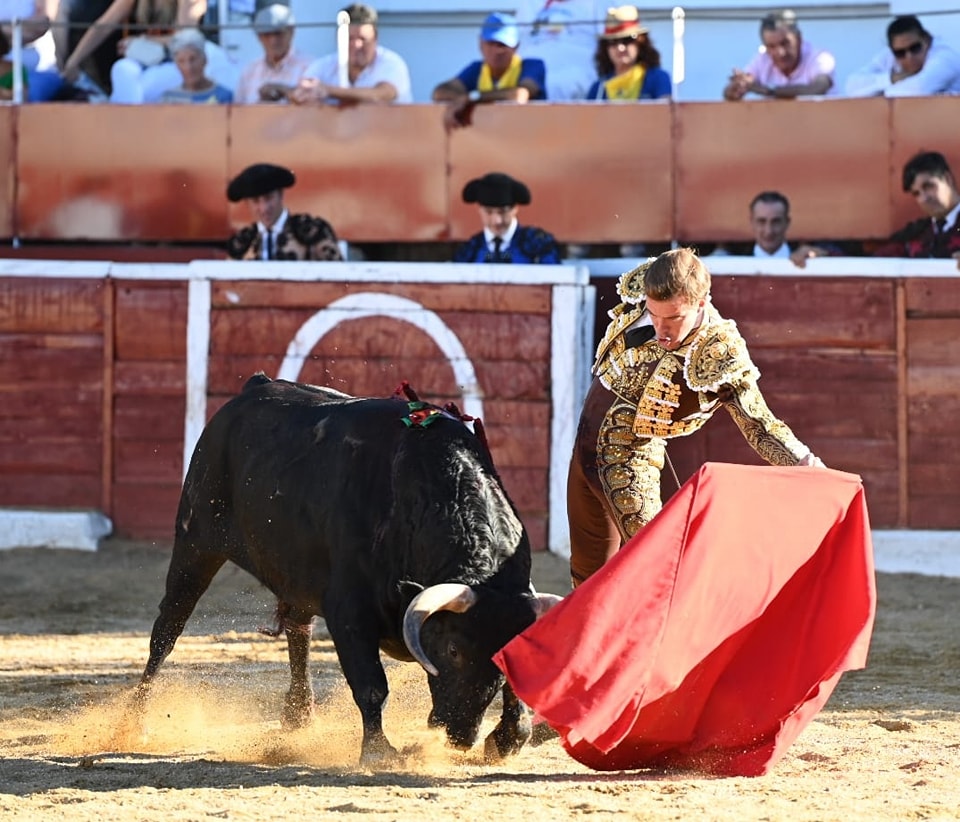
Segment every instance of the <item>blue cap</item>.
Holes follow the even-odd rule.
[[[511,48],[517,47],[519,43],[519,30],[516,18],[512,15],[504,13],[492,13],[484,21],[481,32],[481,40],[488,42],[497,42]]]

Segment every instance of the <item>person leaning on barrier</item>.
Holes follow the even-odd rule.
[[[660,54],[653,45],[648,29],[641,24],[637,7],[629,5],[608,9],[604,30],[599,39],[594,59],[599,79],[592,84],[587,94],[587,99],[615,102],[631,102],[672,97],[672,85],[670,76],[661,66]]]
[[[935,95],[960,93],[960,54],[926,30],[918,18],[912,14],[896,17],[888,26],[886,34],[888,47],[876,55],[866,66],[850,75],[846,83],[846,95],[859,97],[882,95],[890,97]]]
[[[380,45],[378,41],[378,15],[375,9],[362,3],[355,3],[342,10],[349,16],[349,42],[346,86],[341,83],[338,54],[333,52],[312,63],[306,71],[298,87],[290,96],[295,103],[315,103],[340,105],[364,103],[412,103],[411,79],[407,64],[399,54]]]
[[[781,99],[792,99],[800,96],[825,95],[834,88],[836,60],[828,51],[817,49],[802,38],[795,13],[790,9],[766,15],[761,21],[760,32],[763,49],[743,70],[734,69],[723,91],[724,100],[738,101],[748,94]]]
[[[483,229],[457,248],[453,262],[475,263],[557,264],[561,262],[560,248],[553,236],[541,228],[518,224],[518,206],[530,204],[531,196],[528,187],[521,182],[503,173],[493,172],[468,182],[461,193],[464,203],[477,203]]]
[[[960,262],[960,194],[955,177],[945,157],[940,152],[922,152],[915,155],[905,164],[902,174],[902,190],[913,197],[926,216],[910,223],[872,251],[873,256],[885,257],[932,258],[954,258]]]
[[[527,103],[532,100],[546,100],[545,87],[546,68],[542,60],[521,58],[518,51],[520,41],[519,28],[515,18],[510,14],[493,13],[486,18],[481,28],[480,41],[482,60],[471,62],[455,77],[436,86],[432,93],[432,101],[447,103],[443,121],[448,130],[469,124],[471,113],[475,105],[501,102]]]
[[[804,268],[807,260],[815,257],[836,256],[842,253],[840,248],[831,244],[819,244],[801,243],[791,246],[787,239],[788,230],[791,222],[789,198],[777,191],[763,191],[756,195],[750,203],[750,223],[755,239],[752,256],[765,259],[789,259],[799,267]]]
[[[711,276],[706,266],[691,249],[681,248],[665,252],[621,276],[616,290],[622,302],[609,312],[610,322],[599,345],[593,367],[594,378],[583,405],[568,475],[568,513],[570,532],[572,581],[575,587],[594,573],[661,510],[660,475],[665,462],[667,440],[696,433],[721,406],[725,407],[753,449],[769,464],[785,466],[820,466],[824,464],[769,409],[758,387],[760,374],[734,321],[722,317],[710,301]]]
[[[291,170],[278,165],[259,163],[246,168],[231,181],[227,189],[227,197],[232,202],[246,201],[255,219],[254,223],[239,230],[228,240],[228,253],[231,258],[241,260],[314,260],[334,261],[342,259],[336,235],[331,225],[321,218],[305,214],[290,214],[284,204],[284,190],[294,185],[295,177]]]
[[[287,5],[273,4],[260,9],[254,16],[253,29],[263,50],[263,56],[252,61],[243,68],[236,90],[235,102],[241,104],[286,102],[303,77],[312,60],[292,47],[295,31],[295,18]]]

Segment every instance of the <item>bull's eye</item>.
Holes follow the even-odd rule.
[[[454,661],[457,661],[459,657],[459,650],[455,644],[451,642],[448,646],[448,650],[447,652],[450,659]]]

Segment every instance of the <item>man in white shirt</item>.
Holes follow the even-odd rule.
[[[960,93],[960,54],[931,35],[914,14],[896,17],[887,28],[888,48],[879,53],[864,67],[850,76],[846,84],[846,93],[850,96],[861,97],[882,95],[890,97],[905,96],[918,96]]]
[[[805,267],[806,260],[813,257],[828,256],[834,253],[832,249],[822,246],[802,243],[792,251],[787,241],[787,233],[791,222],[789,201],[786,196],[777,191],[764,191],[755,196],[750,205],[750,221],[755,240],[752,256],[765,259],[789,259],[800,268]]]
[[[521,28],[520,37],[524,57],[542,59],[546,66],[546,98],[552,102],[585,99],[590,87],[597,77],[594,59],[598,38],[602,32],[607,10],[611,3],[598,0],[517,0],[516,16]]]
[[[376,9],[361,3],[355,3],[342,10],[349,16],[349,38],[346,83],[340,73],[339,55],[335,52],[318,59],[309,66],[300,84],[291,97],[294,102],[340,105],[364,103],[412,103],[411,80],[407,64],[399,54],[378,44],[377,15]]]
[[[273,4],[258,11],[254,18],[253,28],[264,51],[264,56],[248,64],[243,71],[236,90],[234,102],[241,104],[269,102],[286,102],[290,93],[297,87],[311,61],[309,57],[300,54],[292,48],[295,20],[289,7],[281,4]]]

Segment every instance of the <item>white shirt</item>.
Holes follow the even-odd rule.
[[[759,244],[755,244],[753,252],[753,257],[768,259],[789,259],[791,251],[788,245],[785,241],[777,250],[772,253],[765,251]]]
[[[520,41],[518,53],[521,57],[542,59],[546,66],[546,91],[548,100],[555,101],[585,99],[590,86],[596,78],[596,70],[593,59],[608,7],[614,5],[607,0],[517,0],[516,16],[520,25]]]
[[[805,85],[824,75],[830,78],[832,84],[826,94],[836,94],[835,74],[836,60],[830,52],[816,48],[806,40],[802,40],[801,44],[798,64],[791,74],[785,75],[762,46],[759,52],[743,70],[747,73],[753,75],[756,81],[762,85],[772,87],[780,87],[790,85]]]
[[[267,233],[271,238],[271,243],[273,254],[273,258],[276,259],[277,249],[277,237],[284,227],[288,217],[288,211],[285,207],[281,214],[275,222],[269,229],[262,223],[258,221],[257,226],[261,236],[261,250],[260,259],[265,260],[271,259],[268,253]]]
[[[956,225],[958,217],[960,217],[960,202],[945,216],[944,231],[948,231]],[[936,231],[936,221],[934,218],[934,228]]]
[[[360,72],[355,81],[351,84],[353,88],[373,88],[383,82],[391,84],[397,91],[396,103],[409,103],[413,102],[409,69],[403,58],[395,52],[378,44],[374,60]],[[309,65],[304,74],[305,78],[315,78],[325,85],[339,87],[340,83],[338,58],[336,52],[320,58]]]
[[[518,221],[515,217],[511,223],[506,232],[502,235],[500,248],[501,254],[509,248],[518,226]],[[492,254],[496,253],[496,246],[495,241],[497,236],[487,228],[485,227],[483,231],[488,252]]]
[[[292,48],[276,66],[270,67],[264,58],[260,58],[248,64],[244,69],[239,80],[233,102],[240,104],[250,104],[263,102],[260,97],[260,87],[268,83],[275,83],[293,87],[298,85],[310,63],[310,58],[297,52]]]
[[[896,67],[896,61],[889,47],[875,55],[871,62],[850,76],[846,83],[846,92],[848,96],[860,97],[882,95],[890,97],[919,96],[960,93],[960,54],[935,37],[929,49],[922,69],[916,74],[893,83],[890,74]]]

